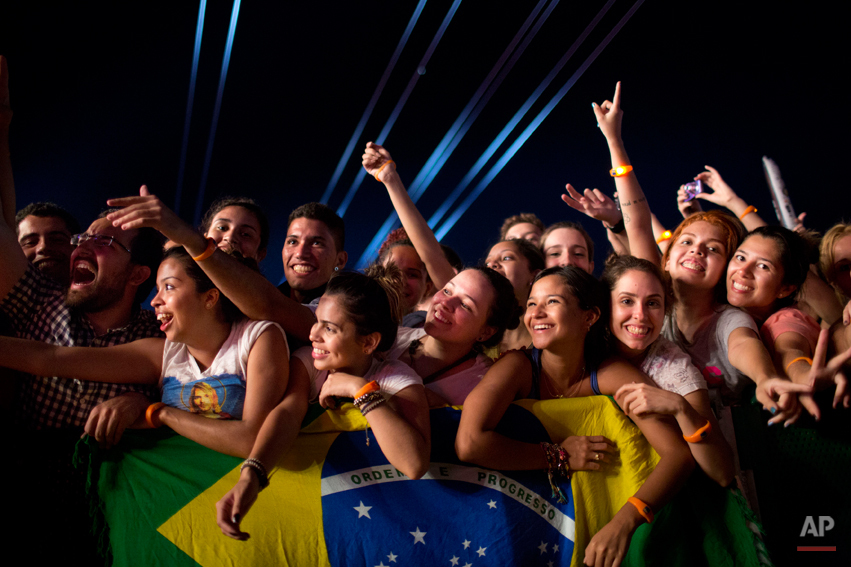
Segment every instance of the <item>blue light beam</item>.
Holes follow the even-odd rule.
[[[194,47],[193,60],[190,77],[189,93],[187,99],[186,112],[182,145],[175,200],[174,209],[175,213],[179,215],[181,204],[189,137],[192,112],[193,108],[197,74],[203,32],[206,4],[206,0],[200,0]]]
[[[410,96],[420,76],[419,70],[426,67],[428,63],[456,12],[462,0],[454,0],[439,28],[432,40],[423,57],[391,114],[375,141],[379,146],[383,144]],[[365,170],[361,168],[354,182],[350,187],[337,211],[338,216],[343,217],[354,196],[362,183],[366,175]]]
[[[420,0],[404,31],[396,48],[353,134],[345,149],[329,183],[321,198],[321,203],[327,204],[342,174],[344,168],[348,164],[357,143],[369,119],[386,84],[390,77],[427,1],[428,0]]]
[[[605,38],[601,43],[527,127],[461,204],[443,224],[436,233],[437,240],[442,239],[502,169],[567,93],[602,51],[632,16],[644,0],[638,0]]]
[[[531,12],[488,75],[445,135],[410,186],[409,195],[415,204],[435,178],[471,126],[544,23],[560,0],[552,0],[546,11],[516,50],[517,45],[541,10],[546,0],[541,0]],[[371,257],[375,254],[384,238],[397,224],[398,217],[394,210],[389,216],[372,239],[356,265],[358,269],[364,268]]]
[[[488,147],[444,202],[435,212],[429,220],[429,225],[433,230],[485,166],[547,88],[606,14],[616,0],[609,0],[602,8],[565,53],[555,66]]]
[[[200,222],[206,187],[211,161],[218,120],[220,113],[224,88],[230,60],[241,0],[234,0],[223,59],[211,126],[209,135],[202,177],[196,202],[194,222],[197,226]]]

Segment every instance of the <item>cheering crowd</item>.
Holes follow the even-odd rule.
[[[450,248],[440,244],[407,193],[388,149],[369,142],[361,159],[366,172],[384,185],[404,228],[390,233],[374,264],[363,273],[347,270],[344,221],[323,204],[309,203],[295,209],[287,220],[283,259],[286,282],[276,287],[260,273],[272,230],[281,227],[250,197],[227,197],[212,204],[199,228],[189,225],[143,186],[137,195],[113,199],[84,232],[71,214],[54,203],[31,203],[17,211],[8,138],[11,117],[6,60],[0,57],[0,249],[1,395],[8,425],[16,434],[8,480],[18,486],[11,508],[21,521],[53,531],[57,549],[88,549],[82,474],[70,465],[75,440],[84,432],[106,448],[119,446],[126,428],[168,428],[210,449],[245,459],[239,481],[217,504],[217,521],[224,535],[245,540],[240,524],[266,484],[273,468],[291,447],[311,403],[332,411],[352,399],[388,461],[412,480],[427,472],[431,450],[430,407],[463,406],[455,447],[460,460],[496,470],[545,470],[555,493],[573,471],[603,471],[617,459],[617,446],[604,436],[573,436],[541,444],[521,442],[496,430],[512,401],[610,395],[660,456],[658,466],[583,551],[587,565],[620,565],[635,530],[654,516],[692,474],[703,474],[724,488],[737,482],[734,450],[717,423],[722,411],[754,394],[772,424],[794,425],[805,413],[814,417],[851,406],[847,380],[851,350],[851,225],[837,224],[822,237],[813,231],[770,226],[710,166],[696,176],[707,189],[696,197],[683,186],[676,201],[685,220],[669,232],[656,220],[623,145],[620,83],[611,99],[592,106],[595,118],[610,150],[616,201],[597,189],[580,192],[568,183],[563,203],[607,227],[611,251],[599,279],[593,276],[595,243],[577,221],[546,226],[532,213],[508,217],[481,265],[467,268]],[[812,394],[833,389],[833,407],[819,407]],[[141,304],[155,290],[150,310]],[[63,512],[45,517],[46,506]],[[701,201],[717,207],[703,212]]]

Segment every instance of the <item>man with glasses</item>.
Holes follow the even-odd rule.
[[[140,310],[140,303],[152,289],[162,253],[160,235],[151,229],[123,230],[113,227],[109,220],[99,217],[84,233],[74,238],[76,245],[70,257],[69,280],[67,290],[28,261],[15,234],[15,194],[8,141],[11,118],[6,60],[0,55],[0,267],[0,308],[10,319],[18,336],[64,346],[111,346],[161,334],[153,311]],[[6,485],[15,487],[10,505],[21,525],[39,527],[35,530],[23,530],[16,540],[22,549],[27,549],[32,563],[45,564],[73,555],[80,564],[92,564],[96,557],[84,493],[84,467],[75,470],[71,464],[75,441],[84,430],[105,445],[112,445],[150,402],[146,395],[157,395],[147,386],[102,384],[51,377],[26,376],[21,382],[15,401],[15,434],[7,441],[8,463]],[[51,545],[44,545],[43,533],[50,533]]]

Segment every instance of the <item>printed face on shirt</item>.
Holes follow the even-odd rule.
[[[53,279],[67,286],[70,280],[70,259],[75,247],[70,244],[71,234],[66,225],[64,220],[59,217],[42,217],[28,214],[18,225],[18,241],[28,260],[38,269]]]
[[[778,250],[773,239],[756,234],[745,239],[733,255],[727,269],[727,296],[730,304],[746,310],[762,318],[772,311],[774,303],[779,299],[787,296],[794,291],[794,287],[782,284],[784,272]]]
[[[685,228],[677,240],[671,244],[668,260],[665,267],[674,282],[682,283],[703,289],[712,289],[724,275],[727,265],[727,255],[725,235],[721,228],[704,221],[697,221]]]
[[[227,251],[237,251],[244,257],[253,258],[259,262],[266,256],[266,249],[260,250],[261,234],[261,229],[259,221],[254,213],[241,206],[233,205],[221,209],[215,216],[205,236],[213,238],[220,249]]]
[[[549,233],[542,245],[547,267],[562,267],[570,265],[580,268],[589,274],[593,272],[593,259],[590,258],[587,243],[583,235],[578,231],[572,228],[558,228]]]
[[[384,266],[393,263],[403,272],[405,285],[403,291],[403,300],[406,314],[412,311],[422,299],[426,288],[427,271],[424,264],[413,247],[404,245],[399,245],[390,249],[384,260]]]
[[[513,225],[505,234],[505,240],[524,239],[531,241],[537,246],[540,244],[540,239],[543,231],[537,226],[531,223],[526,223],[524,222]]]
[[[556,274],[538,280],[533,286],[526,304],[524,322],[532,337],[533,344],[536,348],[558,350],[569,344],[584,343],[585,337],[593,324],[599,317],[599,312],[581,309],[579,302],[568,285]]]
[[[530,272],[528,259],[519,252],[516,245],[510,241],[502,241],[492,247],[488,254],[485,265],[506,277],[511,283],[514,288],[516,296],[521,305],[525,302],[532,282],[538,271]]]
[[[835,275],[833,283],[839,288],[846,297],[851,298],[851,235],[847,235],[837,241],[834,246],[834,262],[833,267]]]
[[[476,269],[467,269],[458,274],[433,296],[432,303],[427,315],[424,328],[429,335],[442,342],[467,345],[472,348],[475,343],[486,340],[497,331],[486,324],[495,296],[495,292],[486,277]]]
[[[655,276],[641,270],[629,270],[621,276],[611,294],[611,307],[610,330],[619,343],[619,350],[628,357],[645,352],[659,336],[662,330],[665,315],[664,288],[662,284]]]
[[[285,276],[291,289],[309,291],[327,284],[334,272],[335,267],[344,268],[347,258],[346,252],[336,250],[333,235],[324,222],[303,217],[294,220],[289,226],[287,238],[282,253]]]
[[[366,352],[363,338],[357,334],[355,324],[349,316],[344,303],[339,295],[326,295],[321,297],[315,313],[317,321],[312,327],[309,337],[312,343],[313,350],[312,355],[315,369],[322,371],[334,371],[354,373],[354,369],[362,367],[372,356],[372,351]]]
[[[156,288],[157,292],[151,304],[155,311],[160,325],[160,330],[165,333],[166,337],[173,342],[192,343],[193,334],[205,332],[203,323],[206,319],[208,293],[198,293],[196,283],[188,276],[181,261],[174,258],[168,258],[161,263],[158,270]]]

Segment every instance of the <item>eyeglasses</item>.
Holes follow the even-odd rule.
[[[78,246],[83,243],[89,241],[96,247],[101,247],[105,248],[109,247],[114,243],[119,247],[131,254],[131,251],[111,236],[96,234],[92,235],[85,233],[77,234],[71,236],[70,244],[74,246]]]

